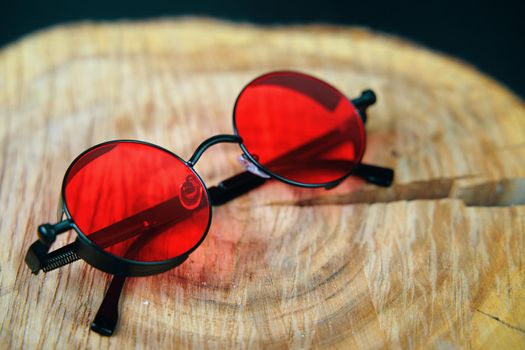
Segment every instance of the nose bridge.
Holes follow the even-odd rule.
[[[235,135],[219,134],[221,135],[216,135],[209,138],[202,142],[197,148],[193,154],[187,162],[188,166],[193,167],[197,162],[203,153],[210,147],[216,144],[221,143],[236,143],[240,144],[242,141],[241,137]]]

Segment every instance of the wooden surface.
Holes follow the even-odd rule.
[[[409,348],[487,348],[504,349],[525,348],[525,110],[523,102],[499,84],[469,66],[395,38],[359,29],[320,27],[300,27],[267,29],[202,20],[186,20],[142,23],[81,24],[55,28],[29,36],[0,51],[0,202],[1,222],[0,347],[5,348],[114,348],[283,348],[333,347],[342,349]],[[273,182],[215,211],[209,237],[183,266],[162,275],[130,280],[121,303],[121,320],[115,337],[107,338],[89,331],[109,278],[81,261],[56,271],[34,277],[22,262],[26,250],[35,237],[37,224],[55,220],[62,177],[71,160],[89,146],[109,139],[128,138],[145,140],[165,146],[187,159],[202,140],[214,134],[231,132],[231,113],[235,97],[244,85],[259,74],[274,69],[298,69],[324,78],[352,97],[365,88],[373,88],[380,98],[369,114],[367,162],[395,167],[397,176],[393,188],[382,189],[351,179],[332,191],[300,189]],[[235,159],[240,152],[236,145],[220,145],[206,152],[196,168],[209,186],[242,169]],[[61,241],[75,239],[72,232]]]

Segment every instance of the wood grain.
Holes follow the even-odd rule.
[[[393,37],[358,28],[322,27],[262,28],[197,19],[181,19],[136,23],[79,24],[58,27],[28,36],[0,51],[0,238],[0,307],[2,348],[293,348],[373,349],[378,348],[525,348],[525,110],[523,102],[505,88],[468,65]],[[332,191],[300,189],[273,182],[215,211],[211,231],[203,245],[179,268],[157,276],[129,280],[121,303],[121,319],[116,336],[107,339],[88,330],[110,278],[80,261],[47,274],[32,275],[23,263],[24,252],[35,238],[37,224],[55,220],[61,177],[72,159],[89,146],[109,139],[130,138],[158,143],[187,159],[202,140],[214,134],[231,132],[231,112],[235,98],[245,83],[259,74],[274,69],[298,69],[324,78],[352,97],[367,87],[375,90],[380,98],[369,114],[367,162],[395,167],[397,177],[393,188],[382,189],[351,179]],[[206,152],[196,169],[210,186],[242,169],[235,159],[240,151],[235,145],[220,145]],[[60,243],[75,239],[71,232]]]

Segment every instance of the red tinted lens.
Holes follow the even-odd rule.
[[[198,176],[181,160],[167,151],[152,145],[136,142],[120,142],[116,141],[97,146],[83,154],[72,164],[65,178],[63,194],[66,207],[71,217],[85,236],[108,253],[131,260],[147,262],[168,260],[184,254],[198,244],[207,231],[210,219],[210,209],[206,190]]]
[[[346,176],[361,159],[365,149],[365,133],[363,124],[357,110],[349,100],[335,88],[316,78],[298,72],[274,72],[259,77],[246,86],[239,96],[234,110],[235,126],[244,146],[257,162],[271,172],[289,180],[305,184],[325,184]]]

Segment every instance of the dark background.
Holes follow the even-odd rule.
[[[32,0],[1,0],[0,15],[0,45],[3,46],[33,31],[59,23],[90,19],[99,20],[124,19],[136,19],[182,15],[205,15],[237,21],[245,21],[266,24],[329,23],[363,26],[402,36],[429,47],[461,58],[501,81],[523,97],[525,93],[525,75],[522,67],[525,61],[525,1],[402,1],[363,1],[358,2],[325,0],[321,1],[288,1],[284,0],[254,1],[182,1],[150,0],[146,1],[98,0],[89,1],[61,0],[38,1]]]

